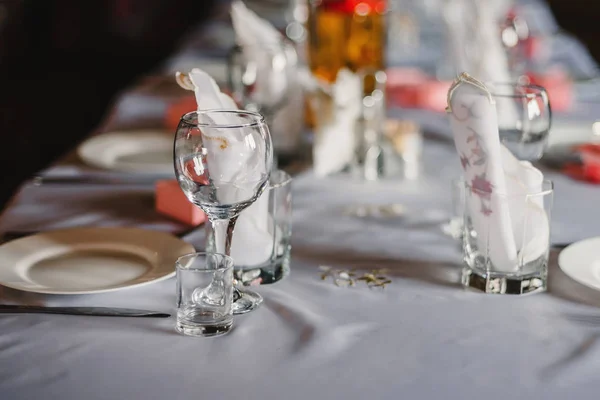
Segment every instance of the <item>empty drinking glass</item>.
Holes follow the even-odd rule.
[[[232,305],[233,301],[233,261],[230,257],[216,253],[192,253],[179,257],[176,263],[177,297],[177,316],[176,329],[183,334],[193,336],[215,336],[224,334],[230,331],[233,321]]]
[[[530,161],[538,160],[542,157],[548,141],[549,132],[551,127],[552,114],[547,92],[543,87],[531,84],[487,83],[488,87],[496,103],[500,140],[518,159]]]

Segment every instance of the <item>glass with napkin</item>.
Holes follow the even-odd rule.
[[[241,213],[237,219],[231,247],[231,255],[236,263],[258,264],[269,259],[273,238],[269,230],[268,196],[263,194],[260,198]],[[224,152],[230,152],[232,156],[231,160],[239,160],[240,153],[246,153],[247,162],[242,163],[243,169],[238,163],[228,162],[227,157],[212,159],[209,155],[207,162],[211,170],[211,174],[220,176],[222,181],[235,182],[240,181],[239,176],[251,174],[258,176],[265,173],[262,169],[265,164],[257,160],[265,155],[263,151],[259,148],[252,152],[248,151],[248,147],[237,143],[241,139],[234,137],[235,131],[232,135],[204,141],[204,146],[217,148]],[[238,110],[237,106],[231,97],[221,91],[214,79],[203,70],[195,68],[187,75],[178,73],[178,82],[186,89],[194,89],[198,110],[214,110],[219,109]],[[242,187],[233,188],[224,190],[222,196],[227,197],[219,199],[222,203],[234,203],[238,196],[236,192],[246,190]],[[236,121],[230,121],[224,117],[215,123],[235,125]],[[223,146],[224,138],[227,142],[227,146]],[[256,162],[252,162],[252,158],[257,158]],[[228,133],[223,131],[224,135]]]
[[[296,151],[302,135],[304,98],[302,94],[302,88],[298,79],[298,58],[294,48],[270,22],[260,17],[241,1],[237,0],[232,3],[230,12],[237,45],[243,56],[237,57],[234,51],[230,59],[230,85],[243,93],[240,103],[247,109],[256,109],[267,119],[273,139],[274,148],[279,155],[290,155]],[[241,73],[234,72],[236,68],[241,68]]]
[[[475,240],[479,254],[490,260],[486,267],[498,272],[511,273],[518,273],[523,265],[547,255],[549,244],[549,221],[547,205],[544,204],[544,175],[528,161],[518,161],[500,141],[496,105],[488,88],[481,82],[463,72],[454,82],[448,93],[448,108],[455,144],[464,172],[466,186],[465,216],[469,219],[475,233]],[[465,235],[473,236],[473,232],[465,232]]]

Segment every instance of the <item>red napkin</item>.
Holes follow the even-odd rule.
[[[580,155],[581,163],[568,163],[563,168],[563,172],[574,179],[585,181],[591,183],[600,184],[600,144],[586,144],[575,147],[574,151]]]
[[[448,81],[439,81],[429,76],[420,70],[413,68],[390,68],[387,72],[388,77],[387,86],[387,91],[388,97],[392,103],[398,106],[408,108],[418,108],[441,112],[445,110],[447,100],[446,97],[452,82]]]
[[[196,111],[197,107],[196,103],[195,96],[189,96],[183,97],[179,100],[169,105],[166,112],[164,120],[164,125],[166,129],[170,132],[175,132],[176,129],[182,116],[183,115],[189,112]]]
[[[573,103],[573,98],[572,83],[567,74],[567,73],[560,69],[556,68],[548,71],[542,74],[538,73],[528,73],[526,74],[532,84],[538,85],[544,87],[548,93],[551,106],[553,111],[565,111],[570,109]]]
[[[201,225],[206,219],[206,215],[197,207],[189,201],[179,186],[178,181],[174,180],[161,180],[156,183],[155,188],[155,208],[158,213],[165,215],[191,226]]]

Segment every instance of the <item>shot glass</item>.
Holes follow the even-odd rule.
[[[205,337],[222,335],[227,333],[231,330],[233,322],[232,304],[233,300],[233,259],[223,254],[198,252],[181,256],[176,262],[177,312],[176,330],[185,335]]]
[[[237,221],[232,240],[231,249],[231,256],[234,261],[234,277],[240,283],[246,286],[269,284],[274,283],[286,277],[290,271],[292,219],[292,195],[291,186],[292,178],[285,171],[277,170],[271,173],[269,185],[265,191],[257,201],[241,213]],[[207,224],[207,234],[206,249],[211,252],[214,248],[214,236],[211,227]]]
[[[487,293],[500,294],[524,294],[546,290],[550,239],[551,212],[553,203],[553,185],[551,181],[544,181],[539,191],[526,193],[500,194],[487,191],[465,184],[463,243],[464,264],[462,282],[464,286]]]

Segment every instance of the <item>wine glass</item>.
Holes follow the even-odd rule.
[[[276,40],[269,42],[247,43],[233,47],[230,51],[228,59],[228,86],[234,99],[243,109],[258,112],[264,116],[270,128],[275,156],[273,168],[277,169],[277,162],[279,158],[287,158],[295,156],[296,149],[301,139],[302,131],[301,126],[303,93],[298,74],[298,57],[293,45],[284,40]]]
[[[511,83],[488,83],[491,94],[496,103],[500,141],[519,159],[527,161],[536,161],[542,157],[546,147],[551,126],[552,113],[547,92],[543,87],[531,84]]]
[[[296,51],[292,45],[283,41],[240,46],[234,46],[230,51],[228,59],[228,83],[234,99],[247,110],[259,112],[270,122],[278,111],[282,109],[289,101],[291,87],[297,80],[297,74],[298,59]]]
[[[239,213],[258,199],[267,186],[272,166],[272,147],[270,134],[263,117],[256,112],[233,110],[207,110],[188,113],[182,116],[176,132],[174,147],[175,172],[180,186],[190,202],[202,209],[206,214],[213,228],[215,245],[215,252],[229,256],[234,227]],[[234,294],[233,313],[239,314],[254,310],[262,301],[262,297],[257,293],[236,287]],[[210,287],[197,295],[202,297],[211,296],[210,292],[219,289]]]

